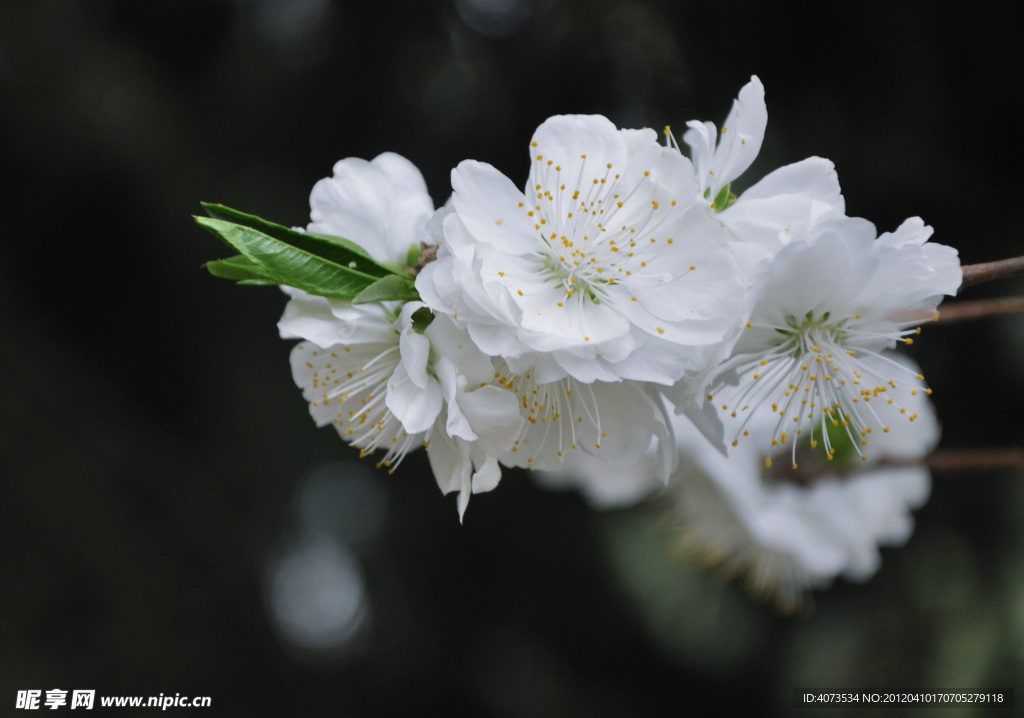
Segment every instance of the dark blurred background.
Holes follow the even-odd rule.
[[[775,167],[817,154],[835,161],[850,213],[892,231],[906,216],[921,215],[967,264],[1023,254],[1020,19],[1002,4],[972,3],[939,12],[935,3],[703,3],[663,0],[456,0],[398,3],[333,0],[5,0],[0,6],[0,222],[0,473],[0,714],[12,713],[18,689],[95,689],[98,695],[211,695],[211,716],[402,716],[433,712],[480,716],[625,716],[787,713],[794,688],[1024,689],[1024,475],[1012,471],[939,475],[908,546],[884,551],[884,567],[866,586],[839,582],[798,617],[784,618],[676,554],[670,522],[657,505],[597,514],[576,495],[540,491],[525,474],[508,471],[494,493],[476,496],[460,527],[453,498],[440,496],[422,453],[411,456],[393,477],[375,471],[328,430],[316,430],[289,373],[288,345],[276,336],[284,296],[272,288],[241,288],[209,276],[200,266],[226,249],[192,222],[200,201],[218,201],[293,226],[307,223],[309,190],[341,158],[397,151],[421,168],[438,205],[450,194],[448,173],[461,159],[478,158],[525,182],[530,133],[549,114],[602,112],[621,125],[683,128],[693,118],[722,122],[739,88],[755,73],[766,85],[770,125],[760,158],[740,183],[745,187]],[[933,387],[947,448],[1021,445],[1024,319],[1011,318],[928,328],[913,349]],[[1006,715],[1008,710],[916,706],[900,715]],[[968,290],[968,298],[1024,293],[1024,284],[1005,281]],[[832,706],[821,715],[857,714]]]

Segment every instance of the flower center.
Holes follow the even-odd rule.
[[[546,280],[559,285],[567,297],[588,297],[597,304],[609,297],[609,288],[617,283],[636,283],[642,275],[649,281],[664,281],[668,278],[652,273],[647,264],[654,254],[673,241],[658,230],[677,205],[674,200],[659,201],[656,187],[650,180],[650,171],[646,171],[629,185],[610,163],[601,164],[581,154],[578,176],[565,178],[561,164],[538,153],[534,160],[527,200],[522,207],[540,237],[539,272]]]
[[[931,390],[922,385],[923,376],[875,349],[893,341],[912,342],[906,335],[920,332],[920,328],[906,330],[890,322],[864,321],[859,315],[834,321],[828,311],[819,315],[811,311],[802,317],[784,316],[784,325],[748,324],[748,330],[756,330],[764,340],[758,347],[739,354],[730,364],[749,383],[741,389],[731,408],[725,403],[720,407],[734,418],[744,415],[732,443],[737,446],[739,438],[749,434],[747,426],[756,409],[768,405],[777,418],[771,437],[771,447],[792,443],[792,466],[796,470],[796,437],[808,429],[810,448],[817,448],[819,436],[824,446],[826,460],[833,461],[837,436],[845,436],[863,460],[868,459],[863,448],[876,428],[887,434],[891,429],[874,408],[883,403],[891,406],[912,422],[919,416],[897,402],[906,395],[931,394]],[[771,468],[771,458],[766,458],[765,465]]]
[[[296,349],[304,354],[305,366],[310,370],[311,410],[320,422],[333,424],[343,439],[360,450],[360,458],[382,450],[386,453],[376,466],[385,467],[392,473],[409,451],[419,446],[423,434],[409,434],[385,403],[389,381],[401,360],[397,331],[393,342],[376,342],[364,344],[338,345],[323,349],[311,344],[300,344]]]

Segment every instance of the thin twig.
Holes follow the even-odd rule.
[[[1004,314],[1024,312],[1024,297],[1004,297],[1002,298],[962,301],[956,301],[948,305],[943,305],[939,308],[937,323],[950,323],[971,320]]]
[[[994,449],[950,449],[935,451],[923,459],[923,463],[931,470],[939,472],[970,471],[982,471],[1013,468],[1024,469],[1024,449],[1018,448],[996,448]]]
[[[963,281],[959,291],[979,283],[1000,278],[1024,275],[1024,257],[1018,257],[990,262],[962,266],[963,274]]]

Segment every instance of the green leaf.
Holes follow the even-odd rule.
[[[364,248],[347,239],[325,235],[297,231],[218,204],[202,203],[203,207],[212,218],[249,228],[338,265],[372,276],[379,277],[400,273],[400,270],[385,266],[373,260]]]
[[[391,275],[378,280],[364,289],[350,301],[354,304],[361,304],[396,300],[407,301],[414,301],[420,299],[415,287],[412,277],[403,277],[399,275]]]
[[[272,277],[283,283],[320,296],[349,300],[377,281],[381,277],[364,273],[307,250],[310,245],[296,246],[250,227],[223,220],[197,216],[196,222],[215,235],[264,270],[264,277]],[[251,277],[248,281],[258,280],[262,277]],[[311,248],[319,249],[321,245],[315,245]],[[386,276],[396,276],[388,272]]]
[[[213,276],[229,279],[233,279],[250,283],[279,284],[265,269],[248,258],[242,255],[237,255],[226,259],[208,262],[204,266]]]

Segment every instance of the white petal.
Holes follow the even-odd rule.
[[[479,387],[471,392],[462,392],[458,398],[459,407],[468,420],[478,438],[477,447],[489,456],[498,456],[511,448],[515,438],[521,431],[525,422],[519,414],[517,400],[513,393],[495,386]]]
[[[540,125],[534,134],[530,149],[532,170],[527,192],[528,198],[533,196],[531,191],[540,179],[536,174],[539,168],[560,167],[559,175],[570,186],[586,189],[595,179],[599,180],[626,168],[627,155],[625,139],[613,123],[603,116],[595,115],[563,115],[550,118]],[[656,140],[656,135],[650,130],[650,140]],[[544,159],[537,160],[538,155]]]
[[[501,477],[501,470],[496,458],[489,456],[485,456],[479,451],[478,447],[474,446],[471,452],[474,457],[474,464],[479,466],[478,470],[472,475],[472,493],[483,493],[491,491],[497,487]],[[479,452],[479,458],[476,457]],[[464,506],[462,510],[464,513]]]
[[[458,327],[449,316],[439,313],[427,327],[424,334],[429,341],[434,356],[449,359],[461,374],[472,384],[490,382],[493,378],[494,369],[489,357],[479,350],[466,330]]]
[[[692,161],[701,193],[709,189],[715,180],[714,165],[715,152],[717,137],[717,128],[713,123],[707,122],[691,121],[687,123],[689,128],[683,136],[683,140],[691,147]]]
[[[726,210],[719,215],[722,222],[739,242],[756,242],[771,254],[809,229],[829,214],[843,215],[845,206],[834,167],[828,160],[813,157],[775,170],[745,192]]]
[[[392,153],[384,153],[370,162],[355,158],[347,158],[335,164],[333,177],[322,179],[314,186],[310,199],[312,221],[308,226],[308,231],[342,237],[360,244],[378,261],[404,262],[409,248],[425,237],[424,226],[433,213],[433,205],[419,171],[407,159]]]
[[[503,253],[515,255],[535,252],[539,242],[522,206],[525,199],[523,195],[510,180],[490,165],[470,160],[462,161],[452,173],[453,203],[458,216],[474,240],[499,247]]]
[[[424,385],[420,386],[411,378],[404,363],[399,363],[387,385],[386,405],[403,426],[406,431],[411,434],[425,431],[432,426],[442,409],[443,399],[441,388],[437,381],[431,377],[424,379]]]
[[[749,167],[757,156],[763,141],[767,120],[763,86],[757,77],[753,76],[750,82],[742,88],[722,128],[721,134],[716,138],[715,124],[692,121],[688,123],[689,130],[684,134],[684,141],[691,146],[695,171],[702,190],[710,190],[709,199],[714,200],[721,189],[735,180]]]
[[[411,329],[402,331],[398,345],[401,349],[401,366],[407,373],[414,385],[422,389],[427,386],[427,361],[430,356],[430,340]]]
[[[331,346],[340,342],[343,338],[342,326],[332,314],[330,303],[323,297],[313,296],[299,290],[293,290],[293,297],[287,304],[278,325],[279,332],[282,339],[304,339],[323,347]]]
[[[897,247],[908,245],[922,246],[931,237],[934,231],[932,227],[926,225],[919,216],[906,219],[895,232],[881,234],[878,238],[879,243],[886,246]]]
[[[472,464],[469,458],[468,448],[461,440],[452,438],[446,435],[443,428],[435,429],[430,433],[427,452],[433,474],[440,489],[444,495],[459,490],[458,510],[461,521],[468,503],[472,484]]]

